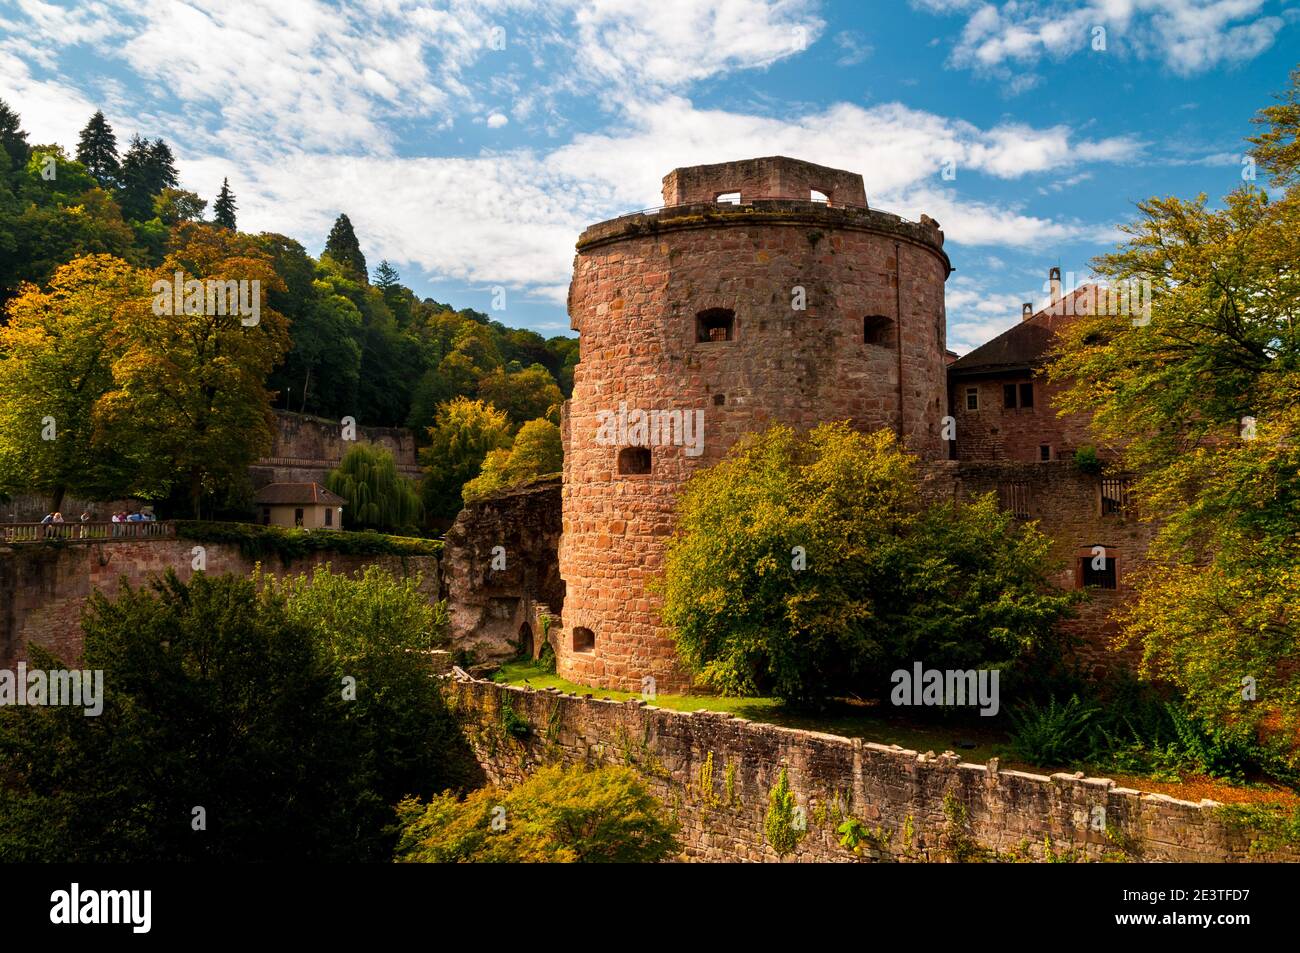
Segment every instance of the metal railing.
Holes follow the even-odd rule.
[[[6,544],[55,540],[97,542],[125,539],[147,539],[174,538],[176,534],[176,523],[170,521],[154,521],[102,522],[98,521],[51,523],[0,523],[0,541]]]

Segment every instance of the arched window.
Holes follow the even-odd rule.
[[[573,650],[576,653],[593,653],[595,650],[595,636],[592,629],[584,627],[575,627],[572,632]]]
[[[651,452],[648,447],[628,447],[620,450],[618,456],[618,471],[620,475],[638,475],[650,473],[652,461]]]
[[[881,315],[868,315],[863,318],[863,344],[878,346],[888,346],[892,344],[893,328],[894,322],[888,317]]]
[[[697,313],[696,326],[696,343],[724,342],[733,340],[735,335],[735,323],[734,312],[728,309],[715,308]]]
[[[814,190],[810,190],[810,200],[817,203],[830,204],[830,200],[828,195],[818,190],[812,189]]]
[[[737,205],[741,204],[741,194],[738,190],[734,192],[729,192],[718,194],[715,200],[717,204],[730,204]]]

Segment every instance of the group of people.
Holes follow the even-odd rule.
[[[152,522],[157,519],[151,512],[137,511],[123,511],[112,513],[111,522],[115,524],[123,523]],[[48,536],[60,535],[53,529],[54,525],[68,523],[61,512],[48,513],[40,522],[47,527],[44,533]],[[84,524],[92,522],[94,518],[90,512],[83,512],[77,522]],[[120,530],[114,526],[113,535],[119,535]]]

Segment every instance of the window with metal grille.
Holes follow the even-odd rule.
[[[1019,519],[1029,519],[1029,488],[1026,481],[1004,481],[999,486],[1000,505]]]
[[[728,309],[708,309],[697,314],[697,343],[729,341],[733,340],[735,328],[734,312]]]
[[[1129,479],[1121,477],[1109,477],[1101,479],[1101,515],[1122,515],[1129,511],[1131,501],[1131,491]]]

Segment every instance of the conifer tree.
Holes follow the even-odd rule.
[[[367,265],[351,223],[346,214],[339,214],[328,236],[325,248],[325,252],[356,279],[364,283],[368,283],[368,272]]]
[[[215,224],[231,230],[236,230],[236,215],[237,207],[234,194],[229,190],[228,179],[223,178],[223,184],[213,207]]]
[[[382,260],[376,270],[375,285],[385,291],[395,287],[399,284],[399,274],[387,260]]]
[[[115,183],[120,173],[120,165],[116,139],[111,126],[106,120],[102,111],[97,111],[81,132],[76,157],[96,179],[102,186],[108,187]]]
[[[30,149],[27,139],[27,133],[21,129],[21,118],[4,101],[0,99],[0,147],[8,156],[10,169],[17,170],[24,168],[30,155]]]

